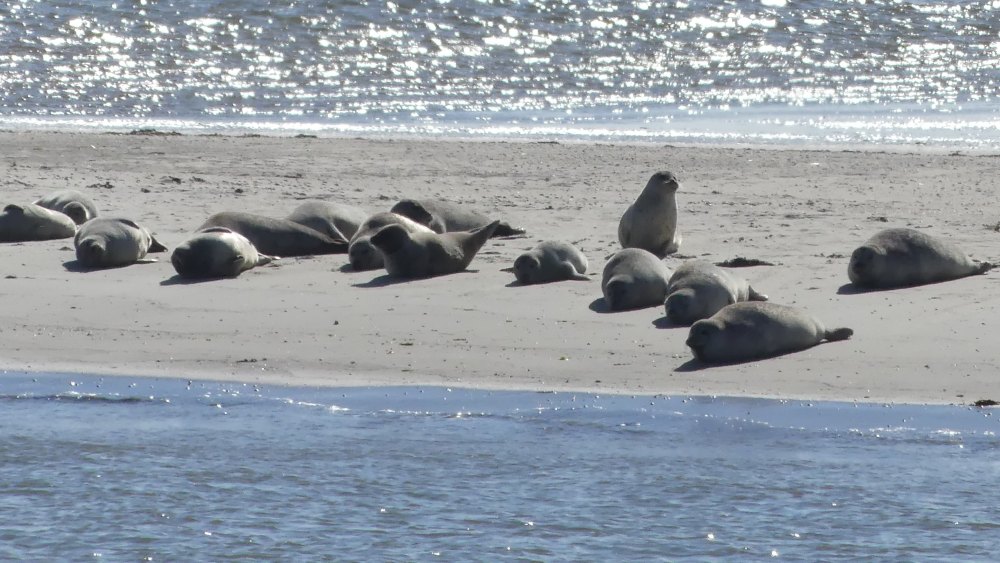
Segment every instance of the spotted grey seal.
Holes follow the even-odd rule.
[[[411,234],[420,232],[433,233],[431,229],[404,216],[389,212],[380,212],[369,217],[362,223],[350,242],[348,250],[349,261],[353,269],[360,271],[382,268],[384,264],[382,255],[371,242],[371,236],[384,227],[391,224],[399,224]]]
[[[164,252],[168,249],[157,241],[146,228],[129,219],[100,217],[89,220],[78,228],[74,241],[77,260],[84,267],[95,268],[117,267],[135,263],[145,258],[148,253]]]
[[[15,242],[48,240],[72,237],[76,232],[77,226],[70,217],[60,212],[55,211],[33,204],[10,204],[5,206],[0,217],[0,242]]]
[[[677,229],[677,216],[676,193],[680,185],[672,172],[663,171],[653,174],[634,203],[629,206],[620,220],[618,232],[619,241],[623,248],[640,248],[648,251],[660,258],[675,252],[679,249],[682,239]]]
[[[493,221],[490,217],[453,202],[431,199],[403,199],[394,205],[390,211],[407,217],[428,227],[436,233],[463,231],[470,231],[486,225]],[[492,236],[497,237],[509,236],[526,233],[524,229],[513,227],[507,222],[500,221]]]
[[[419,278],[454,273],[464,270],[497,228],[499,221],[495,221],[485,226],[469,231],[439,233],[411,233],[404,227],[398,224],[387,225],[371,236],[371,243],[382,253],[385,266],[389,275],[402,278]]]
[[[341,253],[346,253],[349,243],[343,238],[335,238],[286,219],[278,219],[242,212],[222,212],[211,215],[197,230],[203,230],[209,227],[224,227],[247,238],[259,252],[270,255],[283,256],[296,256]]]
[[[269,263],[275,258],[260,253],[246,237],[227,228],[221,227],[211,227],[201,230],[175,248],[171,256],[171,262],[178,274],[185,278],[209,278],[236,277],[241,273],[256,266]]]
[[[768,357],[809,348],[823,341],[845,340],[853,335],[853,330],[849,328],[826,329],[822,323],[812,315],[798,308],[767,302],[741,302],[724,307],[710,318],[696,321],[691,327],[686,343],[698,360],[708,363],[720,363],[737,362]]]
[[[286,218],[291,221],[321,232],[335,239],[342,238],[349,241],[368,217],[368,213],[357,207],[339,203],[326,201],[312,200],[304,202],[294,209]]]
[[[35,204],[48,209],[66,214],[78,225],[98,216],[97,208],[89,197],[77,190],[58,190],[41,198],[34,202]]]
[[[671,275],[671,271],[664,262],[648,251],[638,248],[625,248],[615,253],[605,265],[602,277],[602,290],[607,307],[613,311],[642,308],[662,305],[665,299],[668,281]]]
[[[852,253],[848,268],[848,277],[854,285],[866,288],[890,288],[934,283],[984,273],[994,266],[988,262],[976,262],[955,245],[951,243],[910,228],[891,228],[879,232]]]
[[[530,250],[520,255],[514,262],[513,271],[518,281],[523,284],[533,284],[567,280],[589,280],[585,275],[588,265],[588,261],[581,251],[571,244],[560,241],[543,241]]]
[[[710,317],[727,305],[744,301],[767,301],[767,296],[759,293],[744,279],[705,260],[690,260],[681,264],[673,273],[668,282],[667,295],[664,305],[666,317],[676,324],[687,325]]]

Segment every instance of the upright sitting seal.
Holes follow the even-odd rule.
[[[396,224],[385,226],[371,237],[371,243],[382,253],[386,269],[390,276],[405,278],[420,278],[460,272],[466,268],[500,223],[495,221],[487,225],[471,231],[442,233],[411,233],[403,226]]]
[[[255,246],[258,251],[269,255],[292,256],[344,253],[348,250],[348,242],[343,238],[335,238],[286,219],[277,219],[243,212],[220,212],[209,217],[197,230],[203,230],[209,227],[224,227],[244,236]]]
[[[256,266],[269,263],[273,257],[260,254],[251,242],[244,236],[223,227],[210,227],[200,231],[174,249],[171,258],[172,265],[180,276],[186,278],[209,278],[236,277],[241,273]]]
[[[96,218],[88,221],[79,228],[74,240],[77,259],[80,264],[89,268],[117,267],[135,263],[143,259],[150,252],[163,252],[168,250],[154,238],[146,228],[129,219],[117,218]]]
[[[766,302],[742,302],[724,307],[711,317],[697,321],[691,326],[686,343],[698,360],[708,363],[723,363],[753,360],[806,349],[824,341],[845,340],[854,334],[850,327],[827,330],[821,322],[810,314],[798,308]]]
[[[358,207],[327,201],[305,201],[289,214],[286,219],[323,233],[335,239],[341,238],[350,240],[368,217],[368,213]]]
[[[984,273],[994,267],[991,263],[974,261],[953,244],[910,228],[891,228],[879,232],[852,253],[848,269],[849,279],[857,286],[867,288],[890,288],[934,283]]]
[[[683,263],[675,270],[668,283],[667,295],[664,305],[666,315],[673,323],[687,325],[710,317],[727,305],[745,301],[767,301],[767,296],[759,293],[752,288],[746,280],[705,260],[691,260]]]
[[[78,225],[98,216],[97,208],[89,197],[77,190],[59,190],[41,198],[34,203],[39,206],[66,214]]]
[[[607,307],[613,311],[659,306],[664,303],[668,282],[671,272],[664,262],[648,251],[637,248],[625,248],[613,255],[604,267],[602,279],[602,289]]]
[[[676,193],[680,185],[673,173],[664,171],[655,173],[636,200],[624,213],[619,224],[618,235],[622,248],[640,248],[648,251],[660,258],[675,252],[679,249],[682,239],[677,229],[677,216]]]
[[[559,241],[545,241],[538,244],[534,248],[518,257],[514,263],[513,270],[517,280],[523,284],[533,284],[567,280],[589,280],[584,274],[588,266],[588,261],[579,249],[568,243]]]
[[[398,224],[412,234],[421,232],[426,233],[433,233],[431,229],[404,216],[389,212],[380,212],[366,219],[361,225],[351,240],[348,249],[349,262],[354,269],[359,271],[383,268],[384,263],[381,252],[377,250],[371,242],[372,235],[385,226],[392,224]]]
[[[22,205],[10,204],[5,207],[0,215],[0,242],[15,242],[48,240],[72,237],[76,232],[76,225],[71,218],[60,212],[53,211],[34,204],[26,204]]]
[[[482,214],[455,203],[441,200],[425,199],[403,199],[393,206],[390,211],[407,217],[430,228],[437,233],[475,230],[490,223],[492,219]],[[499,237],[516,235],[525,233],[524,229],[516,228],[505,222],[500,221],[492,236]]]

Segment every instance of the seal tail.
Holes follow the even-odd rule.
[[[845,340],[849,338],[853,335],[854,331],[852,329],[844,327],[846,328],[839,328],[831,330],[827,330],[825,334],[825,340],[832,342],[832,341],[836,341]]]
[[[493,234],[501,221],[497,220],[485,226],[466,232],[461,242],[461,245],[466,254],[466,257],[469,262],[475,256]]]

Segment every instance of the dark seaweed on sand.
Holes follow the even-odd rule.
[[[773,266],[774,264],[760,259],[740,257],[737,257],[732,259],[722,261],[716,263],[717,266],[726,267],[741,267],[764,266]]]

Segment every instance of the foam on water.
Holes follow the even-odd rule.
[[[450,560],[518,559],[581,560],[787,556],[802,559],[991,559],[996,547],[998,493],[993,485],[1000,462],[999,422],[991,410],[966,407],[855,404],[696,397],[604,396],[568,393],[497,392],[439,388],[300,388],[175,380],[5,373],[0,381],[0,559],[186,559],[194,553],[207,560],[231,557],[408,560],[440,557]]]

